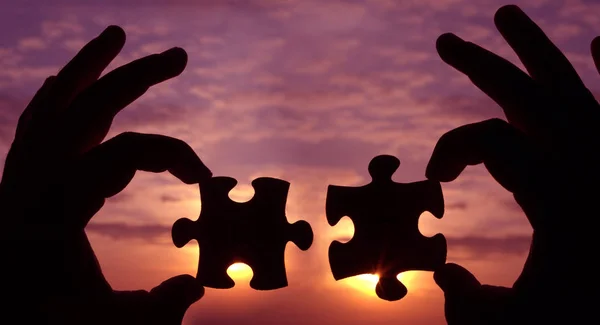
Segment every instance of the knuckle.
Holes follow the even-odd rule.
[[[115,141],[116,140],[122,143],[131,143],[137,141],[142,135],[139,133],[128,131],[121,133],[115,137]]]
[[[493,118],[486,120],[484,123],[490,127],[495,128],[506,128],[508,125],[509,124],[505,121],[499,118]]]

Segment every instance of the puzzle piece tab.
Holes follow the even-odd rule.
[[[393,182],[392,176],[401,163],[395,156],[383,155],[371,159],[368,169],[372,179],[371,183],[358,187],[350,187],[330,185],[327,192],[326,209],[327,220],[332,227],[342,218],[347,215],[353,222],[355,230],[353,238],[345,244],[335,241],[329,246],[329,261],[334,278],[338,280],[362,274],[376,274],[380,277],[375,291],[381,299],[392,301],[402,299],[407,293],[407,288],[396,278],[399,273],[411,270],[432,271],[446,262],[446,239],[441,233],[430,238],[423,236],[418,229],[419,217],[424,211],[428,211],[439,219],[444,215],[444,203],[441,185],[437,182],[427,180],[406,184]]]
[[[224,289],[234,287],[234,282],[226,272],[231,264],[239,262],[247,264],[252,268],[254,274],[249,286],[258,290],[272,290],[288,286],[284,260],[284,253],[287,242],[291,241],[302,250],[306,250],[312,245],[313,233],[309,224],[305,221],[298,221],[293,224],[287,222],[285,208],[290,184],[282,180],[265,177],[256,179],[251,183],[256,193],[249,202],[239,203],[231,200],[228,195],[238,182],[234,179],[227,177],[215,177],[199,187],[202,205],[199,218],[195,222],[184,218],[176,221],[172,229],[172,238],[175,246],[181,248],[194,238],[198,241],[200,248],[200,255],[197,274],[197,278],[203,286]]]

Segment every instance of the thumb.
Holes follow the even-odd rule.
[[[187,309],[204,295],[204,289],[195,278],[189,275],[179,275],[165,281],[150,291],[150,294],[156,298],[162,308],[162,311],[167,314],[166,316],[180,324]]]
[[[467,270],[461,266],[453,263],[448,263],[443,266],[434,272],[433,279],[446,295],[459,295],[475,291],[481,287],[481,283],[476,278],[476,277]]]
[[[445,307],[446,320],[449,325],[458,324],[510,324],[515,322],[510,321],[512,318],[509,312],[511,305],[512,290],[509,288],[486,285],[481,285],[474,275],[464,268],[456,264],[449,263],[434,272],[434,280],[443,291],[446,298]]]

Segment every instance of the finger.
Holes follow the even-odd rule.
[[[462,266],[453,263],[449,263],[434,272],[434,280],[442,290],[446,299],[445,304],[445,314],[448,324],[500,324],[511,323],[507,320],[515,320],[511,317],[505,316],[512,311],[510,303],[513,294],[513,290],[509,288],[487,285],[483,285],[477,280],[475,276]],[[507,321],[499,322],[504,317]]]
[[[467,270],[461,266],[453,263],[447,263],[439,269],[435,271],[433,276],[436,283],[442,290],[446,294],[454,295],[467,292],[473,292],[481,287],[481,283],[476,278],[476,277]]]
[[[119,135],[103,143],[83,156],[69,182],[69,195],[74,203],[69,206],[66,213],[73,222],[75,228],[85,227],[94,214],[104,205],[104,199],[112,196],[120,192],[127,186],[134,176],[137,170],[153,172],[159,172],[168,171],[186,184],[203,183],[213,175],[188,144],[181,140],[161,135],[143,134],[128,132]]]
[[[197,301],[204,295],[204,289],[195,278],[189,275],[180,275],[165,281],[150,291],[150,294],[154,296],[158,301],[158,308],[162,308],[157,313],[164,315],[164,319],[172,321],[175,323],[180,324],[188,308]]]
[[[104,198],[112,196],[121,191],[130,181],[137,170],[153,172],[159,172],[168,171],[186,184],[201,183],[213,175],[188,144],[181,140],[161,135],[125,132],[103,143],[85,155],[81,163],[79,179],[83,180],[87,183],[82,185]]]
[[[591,48],[592,56],[597,70],[600,74],[600,36],[598,36],[592,41],[591,46]]]
[[[545,86],[554,95],[577,98],[580,100],[595,101],[593,97],[584,84],[574,68],[562,52],[558,49],[537,24],[528,17],[518,6],[508,5],[499,9],[495,16],[495,24],[500,32],[516,53],[533,79]],[[568,110],[584,108],[577,105],[568,106]]]
[[[151,55],[137,60],[112,71],[104,76],[78,97],[69,113],[66,138],[77,139],[78,142],[72,144],[75,151],[84,152],[101,142],[107,134],[114,117],[119,111],[141,96],[152,86],[179,75],[185,68],[187,61],[187,54],[182,48],[173,48],[160,54]]]
[[[435,147],[426,170],[426,174],[429,179],[445,182],[455,180],[467,166],[484,163],[489,172],[504,188],[513,193],[531,190],[539,178],[537,174],[541,172],[538,158],[535,151],[521,132],[503,120],[497,119],[492,119],[481,122],[466,125],[448,132],[441,137]]]
[[[21,115],[18,122],[16,130],[16,138],[22,138],[27,129],[30,123],[37,111],[44,108],[42,106],[49,93],[56,78],[55,76],[50,76],[45,80],[43,84],[40,88],[36,93]]]
[[[545,139],[551,138],[557,124],[545,109],[549,104],[541,88],[525,73],[508,61],[470,42],[466,42],[452,34],[444,34],[437,39],[437,49],[442,60],[461,72],[467,75],[475,85],[501,106],[509,122],[527,134]]]
[[[100,76],[102,72],[121,50],[125,42],[125,33],[119,26],[109,26],[97,37],[84,46],[78,53],[57,75],[53,91],[48,101],[54,112],[50,111],[47,113],[51,114],[66,108],[79,92],[92,84]]]

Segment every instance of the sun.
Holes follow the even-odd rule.
[[[252,278],[253,276],[253,272],[251,268],[251,267],[244,263],[234,263],[227,269],[227,273],[232,279],[237,280],[248,280]]]
[[[364,274],[341,280],[340,282],[344,283],[350,287],[368,296],[377,297],[375,290],[377,284],[379,280],[379,276],[375,274]],[[403,272],[397,276],[397,279],[403,283],[406,287],[411,287],[414,281],[415,275],[413,272]]]

